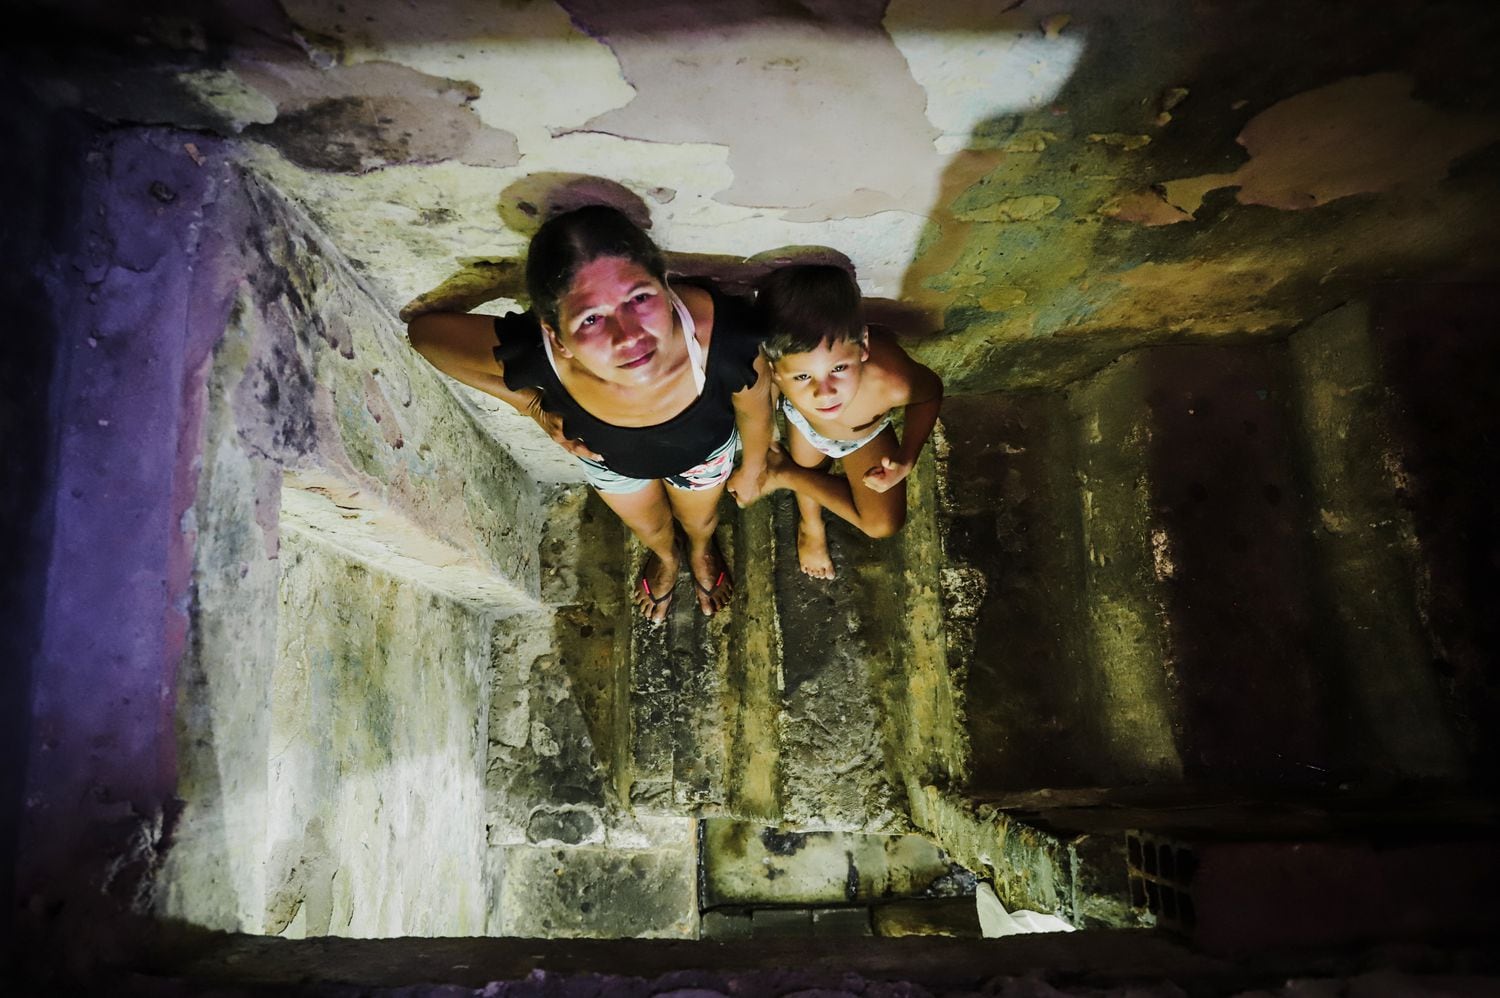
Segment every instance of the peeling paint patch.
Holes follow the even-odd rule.
[[[1500,138],[1500,117],[1446,111],[1412,98],[1413,79],[1402,73],[1383,73],[1346,79],[1281,101],[1252,119],[1237,139],[1251,159],[1233,173],[1207,175],[1168,182],[1164,187],[1166,200],[1186,213],[1195,213],[1209,190],[1238,185],[1237,201],[1288,210],[1311,208],[1353,194],[1386,192],[1401,184],[1433,184],[1443,180],[1453,159]]]
[[[1167,201],[1163,195],[1153,190],[1144,190],[1126,194],[1112,200],[1101,209],[1101,214],[1108,218],[1150,226],[1157,226],[1192,220],[1192,215]]]
[[[247,133],[268,140],[291,161],[306,168],[358,174],[395,165],[441,161],[452,158],[468,159],[472,142],[482,134],[478,120],[465,108],[428,102],[420,103],[394,98],[339,97],[324,100],[280,117],[274,124],[247,129]],[[472,153],[486,165],[501,166],[514,164],[520,157],[513,137],[491,134],[483,137]]]
[[[1006,141],[1002,147],[1003,151],[1010,153],[1039,153],[1045,151],[1048,145],[1059,140],[1055,132],[1031,129],[1018,132]]]
[[[859,212],[929,204],[940,167],[932,143],[937,133],[924,114],[927,100],[890,38],[874,23],[811,21],[779,17],[769,8],[758,21],[752,11],[708,5],[670,8],[671,31],[651,31],[656,20],[638,10],[599,0],[568,0],[566,7],[580,23],[612,49],[637,97],[623,108],[595,117],[586,129],[661,143],[710,142],[727,146],[734,182],[715,199],[734,205],[809,209],[824,218],[847,217],[849,191],[865,189],[856,207]]]
[[[1151,136],[1142,134],[1112,133],[1091,133],[1085,138],[1088,142],[1121,149],[1125,151],[1133,151],[1144,147],[1151,142]]]
[[[976,304],[989,311],[999,312],[1015,308],[1025,304],[1028,298],[1027,292],[1022,288],[1010,286],[991,286],[985,288],[976,299]]]
[[[210,107],[226,121],[234,131],[238,131],[251,124],[265,124],[274,121],[277,115],[277,107],[269,97],[244,82],[233,72],[219,70],[201,70],[177,75],[176,82],[203,104]]]
[[[306,65],[269,67],[249,62],[237,67],[238,79],[276,103],[279,112],[274,121],[245,128],[244,135],[269,142],[294,163],[309,169],[356,173],[408,163],[436,163],[450,160],[490,167],[514,166],[520,159],[516,136],[485,125],[470,106],[480,93],[473,83],[425,74],[388,62],[370,62],[320,71]]]
[[[1035,221],[1052,213],[1062,204],[1061,199],[1053,195],[1028,195],[1006,199],[980,207],[954,210],[954,216],[962,221],[985,222],[1006,222]]]
[[[610,49],[575,26],[564,9],[552,2],[494,2],[490,0],[447,0],[439,10],[417,3],[371,3],[359,5],[360,17],[349,16],[345,0],[281,0],[290,17],[305,29],[337,39],[349,66],[373,62],[397,63],[427,75],[470,81],[476,93],[472,108],[484,124],[515,134],[527,155],[546,145],[551,130],[579,126],[595,116],[628,103],[634,95]]]

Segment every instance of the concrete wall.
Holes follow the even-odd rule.
[[[942,529],[948,549],[946,627],[962,687],[971,768],[961,788],[934,785],[913,798],[913,817],[962,861],[992,872],[1002,899],[1118,926],[1142,915],[1118,901],[1118,835],[1127,828],[1166,828],[1182,840],[1320,837],[1407,826],[1418,809],[1402,786],[1429,787],[1422,826],[1437,835],[1485,813],[1495,700],[1483,661],[1496,642],[1483,612],[1496,588],[1492,514],[1494,418],[1487,397],[1498,366],[1489,324],[1496,296],[1491,286],[1458,284],[1395,289],[1326,314],[1281,344],[1165,346],[1136,351],[1058,394],[958,397],[946,406]]]
[[[75,226],[54,232],[49,251],[37,263],[48,327],[57,331],[57,374],[52,402],[53,528],[45,554],[46,584],[30,705],[33,717],[17,891],[42,928],[57,921],[89,923],[92,909],[147,906],[160,854],[175,830],[177,757],[172,712],[178,663],[187,652],[193,545],[182,520],[193,498],[202,404],[202,368],[224,326],[225,308],[208,287],[192,293],[193,262],[204,227],[204,208],[215,200],[226,169],[199,169],[183,149],[181,137],[135,134],[95,135],[53,173],[53,195],[75,207]]]
[[[210,229],[236,241],[205,245],[198,271],[218,278],[231,305],[204,377],[203,469],[186,525],[195,533],[190,653],[184,661],[178,703],[184,824],[164,874],[161,912],[195,923],[278,933],[304,915],[295,930],[388,933],[477,931],[483,922],[484,890],[473,875],[483,850],[483,757],[488,629],[484,619],[536,605],[543,497],[501,450],[485,446],[434,374],[406,348],[395,321],[372,304],[337,256],[276,194],[225,167],[225,190]],[[279,548],[282,520],[303,537],[290,562]],[[345,718],[364,719],[375,728],[355,738]],[[389,580],[372,589],[361,563]],[[430,674],[434,688],[412,685],[411,676]]]
[[[86,226],[64,236],[47,290],[60,340],[58,502],[33,700],[36,722],[27,790],[22,890],[43,897],[112,895],[111,903],[217,928],[278,932],[455,933],[482,931],[489,887],[483,882],[491,621],[540,604],[539,545],[548,495],[475,428],[440,381],[406,346],[395,318],[372,303],[346,265],[275,192],[247,178],[208,140],[169,132],[128,131],[97,138],[73,191]]]
[[[12,334],[0,338],[0,453],[0,573],[0,601],[9,609],[10,623],[0,630],[0,660],[9,663],[0,674],[0,822],[0,898],[12,898],[17,855],[18,818],[23,805],[30,742],[33,669],[41,641],[46,578],[54,518],[52,410],[59,332],[47,292],[45,268],[37,267],[41,256],[55,264],[58,236],[72,229],[79,206],[62,192],[81,170],[89,129],[71,116],[48,115],[27,95],[8,72],[0,71],[0,86],[13,95],[0,112],[11,150],[0,165],[0,205],[5,213],[7,234],[0,252],[0,299],[13,323]]]
[[[483,870],[487,803],[483,777],[487,747],[491,625],[488,613],[346,558],[294,527],[283,531],[275,672],[272,679],[268,807],[266,811],[267,887],[263,932],[310,935],[479,935],[484,931],[488,885],[476,872]]]

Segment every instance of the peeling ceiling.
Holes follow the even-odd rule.
[[[908,325],[916,348],[959,392],[1056,386],[1135,345],[1168,340],[1278,335],[1376,284],[1395,280],[1492,278],[1500,264],[1500,86],[1492,56],[1500,47],[1500,14],[1492,4],[1407,1],[1213,4],[1190,0],[975,3],[971,0],[753,0],[651,3],[604,0],[282,0],[125,4],[22,2],[44,24],[31,47],[7,56],[45,101],[126,124],[170,124],[236,138],[246,166],[270,180],[322,227],[393,314],[414,302],[506,309],[519,294],[518,260],[536,220],[550,205],[605,196],[648,218],[677,270],[745,284],[780,259],[846,254],[865,289]]]

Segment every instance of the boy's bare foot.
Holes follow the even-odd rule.
[[[798,526],[797,545],[800,567],[804,574],[817,579],[831,580],[836,578],[836,572],[827,544],[826,532],[822,524],[812,525],[808,519],[801,518]]]
[[[654,552],[649,554],[633,591],[634,602],[644,618],[653,623],[661,623],[666,619],[672,602],[679,566],[675,545],[671,556],[665,560]]]
[[[711,616],[728,606],[733,592],[733,581],[718,545],[716,537],[711,536],[703,547],[689,552],[690,567],[700,608],[705,616]]]

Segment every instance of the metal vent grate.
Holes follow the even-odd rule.
[[[1127,864],[1132,907],[1144,914],[1143,921],[1152,922],[1162,927],[1186,932],[1193,928],[1197,916],[1190,890],[1191,881],[1198,861],[1191,848],[1182,844],[1158,839],[1138,832],[1128,832],[1127,837]]]

